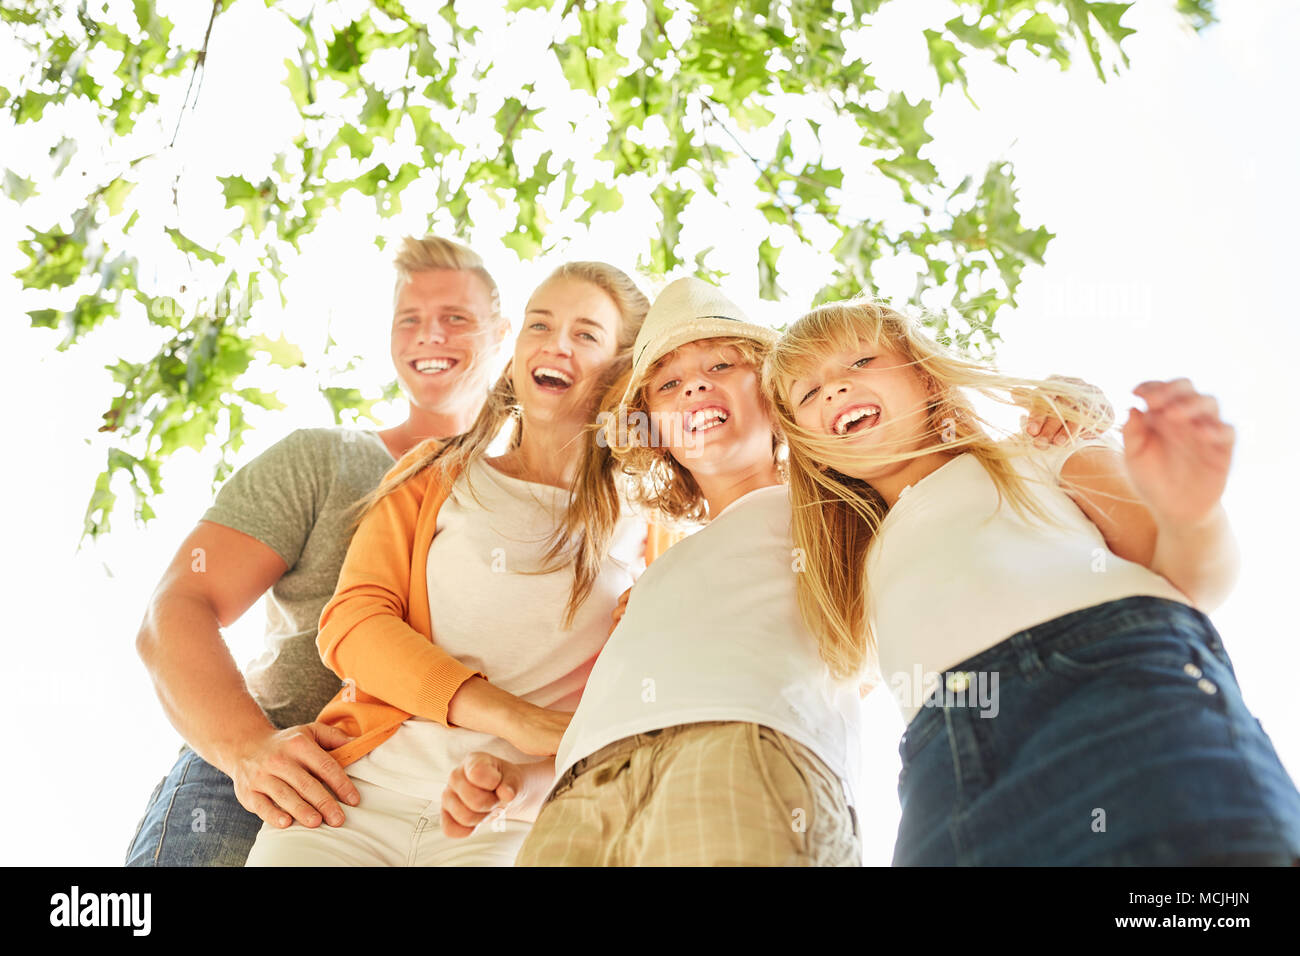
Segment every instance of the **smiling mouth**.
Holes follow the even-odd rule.
[[[837,435],[844,435],[873,427],[878,423],[880,415],[880,407],[873,405],[860,405],[849,409],[841,413],[832,424],[832,430]]]
[[[537,385],[544,390],[559,393],[566,391],[573,385],[574,380],[572,376],[558,369],[547,367],[540,367],[532,371],[532,378]]]
[[[437,375],[449,370],[458,364],[457,360],[447,357],[436,357],[438,358],[417,359],[408,363],[413,370],[423,375]]]
[[[712,430],[726,423],[731,415],[725,409],[718,407],[712,407],[691,412],[683,412],[683,424],[686,431],[690,433],[698,433]]]

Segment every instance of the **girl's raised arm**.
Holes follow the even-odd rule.
[[[1147,412],[1132,409],[1123,430],[1126,445],[1123,453],[1096,447],[1083,448],[1068,459],[1060,472],[1064,489],[1098,527],[1111,550],[1120,557],[1139,563],[1164,576],[1204,612],[1221,605],[1235,582],[1239,566],[1239,552],[1221,503],[1235,440],[1235,430],[1220,419],[1216,400],[1197,392],[1187,379],[1142,383],[1133,392],[1147,402]]]

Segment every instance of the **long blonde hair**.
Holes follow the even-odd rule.
[[[621,510],[615,465],[607,450],[596,454],[584,450],[571,487],[572,499],[551,538],[540,570],[530,573],[548,573],[572,564],[574,581],[564,618],[564,627],[570,626],[579,607],[590,593],[599,574]],[[402,469],[391,474],[362,501],[362,518],[378,501],[429,468],[436,469],[435,480],[446,485],[484,457],[507,423],[513,420],[507,448],[512,450],[520,444],[524,425],[511,374],[511,363],[507,363],[470,428],[462,434],[443,440],[427,439],[406,455]],[[592,395],[603,395],[614,380],[626,374],[631,365],[631,350],[650,303],[631,278],[616,267],[602,262],[576,261],[560,265],[545,281],[568,279],[583,281],[600,288],[615,304],[620,315],[615,355],[594,384]],[[593,444],[589,432],[583,432],[589,444]]]
[[[800,611],[818,641],[822,656],[836,677],[849,677],[877,667],[877,645],[868,614],[864,558],[889,508],[880,494],[868,483],[837,470],[835,465],[851,459],[885,463],[931,455],[938,451],[972,454],[988,473],[998,492],[1024,520],[1059,524],[1028,490],[1029,480],[1013,467],[1014,451],[1000,445],[990,434],[1000,430],[978,414],[964,388],[1009,406],[1023,389],[1039,389],[1034,398],[1057,419],[1098,434],[1110,427],[1109,406],[1091,388],[1066,381],[1016,378],[942,348],[925,334],[920,321],[880,303],[859,299],[822,305],[794,322],[771,351],[764,366],[763,383],[789,447],[793,542],[803,555],[803,573],[798,575],[797,588]],[[846,449],[839,439],[803,429],[795,422],[789,386],[830,354],[851,351],[866,343],[885,346],[899,353],[918,372],[930,395],[925,412],[923,447],[873,453]]]
[[[675,348],[650,365],[637,383],[628,403],[607,402],[605,408],[604,443],[620,464],[624,474],[634,479],[629,488],[629,496],[632,501],[675,523],[703,523],[709,518],[706,499],[690,470],[677,461],[667,449],[655,446],[643,429],[625,427],[640,413],[643,422],[650,419],[648,387],[655,374],[674,356]],[[709,338],[719,349],[734,347],[740,354],[741,361],[752,366],[760,376],[769,349],[765,344],[751,338],[738,336]],[[774,432],[773,441],[773,459],[780,469],[784,468],[784,444]],[[628,384],[626,375],[614,388],[610,397],[622,397]],[[765,408],[769,404],[766,394],[760,393],[760,401]]]

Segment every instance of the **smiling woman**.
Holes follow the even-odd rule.
[[[490,827],[460,827],[465,811],[443,788],[468,754],[479,750],[509,759],[537,786],[553,774],[551,760],[607,632],[615,602],[651,557],[646,522],[623,511],[610,455],[588,454],[597,397],[623,367],[649,303],[626,275],[603,263],[572,263],[559,269],[534,292],[512,359],[471,428],[451,440],[429,442],[412,450],[370,498],[344,563],[337,590],[322,614],[318,645],[323,661],[346,681],[343,690],[320,712],[320,722],[351,738],[332,752],[361,794],[342,827],[263,826],[248,864],[510,864],[528,827],[529,817],[502,817]],[[471,325],[458,308],[468,288],[446,284],[425,310],[397,311],[397,327],[412,319],[408,371],[417,381],[459,374],[458,330]],[[507,451],[496,459],[486,453],[513,415],[515,420]],[[428,817],[442,803],[444,834],[426,832]]]

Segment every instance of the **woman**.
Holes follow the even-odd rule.
[[[649,303],[626,275],[603,263],[570,263],[559,269],[531,295],[512,359],[470,431],[450,441],[422,443],[403,459],[372,496],[344,564],[337,592],[323,613],[318,642],[324,661],[346,681],[319,719],[354,738],[332,752],[354,781],[361,797],[340,828],[262,828],[249,865],[319,864],[510,864],[528,825],[520,821],[496,821],[463,841],[450,841],[437,832],[438,803],[448,773],[471,750],[487,750],[527,764],[554,752],[606,633],[614,602],[636,575],[647,540],[646,524],[623,514],[611,460],[584,454],[595,400],[628,363],[628,355]],[[519,416],[506,452],[492,457],[488,448],[513,414]]]

